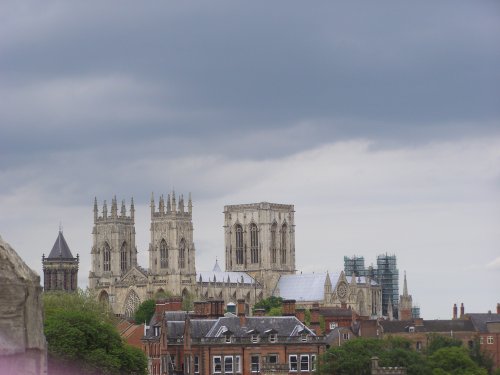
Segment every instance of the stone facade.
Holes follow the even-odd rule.
[[[47,346],[43,330],[43,322],[42,289],[40,285],[40,277],[28,267],[11,247],[0,238],[0,283],[1,287],[0,292],[0,374],[23,374],[30,375],[47,374],[46,352]]]
[[[262,202],[253,204],[228,205],[224,207],[225,222],[224,220],[226,267],[227,271],[242,271],[248,273],[264,286],[264,297],[269,297],[274,289],[281,274],[295,274],[295,239],[294,206],[290,205]]]
[[[135,239],[134,204],[132,199],[128,213],[124,201],[118,213],[117,199],[113,197],[110,215],[105,201],[100,213],[95,199],[92,257],[92,266],[89,278],[89,286],[96,291],[99,299],[108,302],[116,314],[131,317],[139,304],[161,292],[167,292],[176,296],[190,296],[198,300],[217,299],[235,303],[239,299],[243,299],[251,305],[272,295],[295,300],[304,307],[310,307],[314,302],[324,306],[351,308],[363,316],[381,316],[381,287],[368,277],[346,276],[343,271],[338,275],[323,274],[295,275],[295,237],[294,206],[264,202],[224,206],[225,263],[227,271],[222,271],[217,262],[212,271],[196,272],[196,251],[193,239],[193,208],[190,194],[186,206],[182,194],[178,198],[173,191],[166,199],[160,195],[157,206],[152,195],[151,200],[151,217],[149,253],[149,266],[147,270],[138,266]]]
[[[135,209],[133,199],[128,210],[123,200],[119,212],[116,198],[112,198],[111,211],[108,215],[108,206],[105,201],[100,212],[96,198],[94,204],[93,246],[91,252],[92,260],[88,286],[95,291],[99,300],[109,303],[115,314],[131,318],[139,304],[159,293],[164,292],[179,296],[190,295],[197,299],[205,299],[214,298],[223,299],[227,302],[236,302],[240,297],[252,304],[263,298],[264,286],[252,277],[242,272],[223,272],[217,267],[211,272],[196,272],[196,253],[193,237],[192,210],[192,201],[190,195],[186,206],[183,195],[177,197],[173,191],[166,199],[161,195],[156,206],[154,196],[151,197],[151,238],[149,246],[149,266],[147,270],[137,265],[137,249],[135,241]]]

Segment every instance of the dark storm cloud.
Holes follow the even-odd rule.
[[[239,3],[229,2],[159,2],[138,5],[132,2],[101,3],[33,2],[29,7],[17,3],[4,4],[0,56],[2,139],[0,143],[6,160],[12,161],[20,147],[38,155],[54,149],[79,149],[98,146],[106,147],[169,136],[184,139],[199,138],[197,152],[231,152],[236,156],[264,157],[286,154],[327,141],[359,137],[412,141],[498,130],[500,84],[500,6],[494,2],[427,2],[409,5],[396,2],[300,3]],[[221,147],[256,132],[267,130],[283,133],[288,146],[263,148]],[[315,130],[301,136],[301,142],[286,138],[287,131],[308,122]],[[451,123],[458,127],[452,129],[441,125]],[[179,154],[187,151],[173,145]]]

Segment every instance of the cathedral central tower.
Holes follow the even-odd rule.
[[[290,205],[262,202],[251,204],[229,205],[224,207],[225,223],[224,221],[225,235],[226,271],[240,271],[248,273],[259,281],[264,287],[267,297],[272,293],[281,274],[295,274],[295,241],[294,206]]]

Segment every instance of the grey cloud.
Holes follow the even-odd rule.
[[[11,104],[0,111],[3,120],[1,145],[7,157],[23,144],[38,154],[50,149],[76,149],[98,144],[130,143],[162,137],[199,138],[203,148],[225,150],[219,140],[236,142],[258,130],[292,128],[303,122],[315,123],[319,132],[302,135],[303,145],[290,141],[287,153],[323,142],[360,136],[399,141],[428,140],[449,130],[439,124],[474,122],[473,127],[450,129],[451,134],[466,135],[476,132],[495,133],[499,130],[482,124],[499,121],[500,11],[494,2],[468,3],[464,2],[422,3],[408,7],[392,1],[383,4],[321,2],[307,7],[297,2],[239,5],[231,2],[195,3],[160,3],[138,6],[128,2],[114,9],[100,3],[71,4],[64,2],[52,2],[47,5],[34,4],[30,7],[4,6],[4,14],[12,14],[19,22],[6,22],[1,40],[0,74],[3,83],[2,102]],[[119,86],[92,99],[81,95],[81,88],[108,77],[120,77],[135,85]],[[33,97],[33,86],[52,88],[46,95],[62,101],[59,108],[47,104],[43,98]],[[240,148],[235,156],[257,157],[248,149]],[[74,82],[68,89],[52,85],[53,81]],[[259,155],[276,156],[264,148]],[[11,91],[18,95],[9,101]]]

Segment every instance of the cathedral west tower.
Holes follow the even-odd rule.
[[[259,281],[263,286],[266,292],[264,297],[268,297],[275,287],[280,276],[284,274],[295,274],[295,241],[294,206],[290,205],[262,202],[251,204],[229,205],[224,207],[225,222],[224,226],[225,232],[226,271],[245,271]]]
[[[125,203],[123,200],[119,213],[116,197],[113,197],[111,207],[111,212],[108,214],[107,204],[104,200],[101,217],[99,215],[97,203],[97,198],[94,202],[94,212],[93,243],[91,254],[92,261],[91,266],[91,271],[89,277],[89,284],[90,288],[95,288],[98,283],[109,283],[113,284],[115,279],[118,279],[133,267],[137,266],[137,250],[135,240],[135,234],[134,219],[135,211],[133,199],[131,201],[129,215],[127,215]]]
[[[176,197],[175,192],[171,192],[165,201],[163,195],[159,197],[158,208],[156,208],[154,196],[151,197],[151,240],[149,248],[149,270],[155,277],[154,283],[163,289],[177,295],[181,295],[191,291],[191,287],[195,282],[196,273],[195,262],[195,248],[193,240],[192,207],[191,194],[186,206],[183,195]]]

